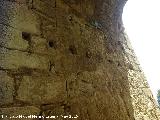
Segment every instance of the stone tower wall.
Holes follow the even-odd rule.
[[[159,120],[160,115],[157,109],[152,95],[143,73],[140,68],[132,48],[125,33],[121,18],[123,7],[126,1],[124,0],[0,0],[0,115],[6,115],[10,116],[17,115],[28,115],[59,116],[56,120],[62,120],[64,115],[78,116],[77,120]],[[9,118],[5,118],[5,120],[9,120]]]

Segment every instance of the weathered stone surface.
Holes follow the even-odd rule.
[[[131,69],[128,73],[128,77],[130,82],[130,87],[131,85],[130,89],[132,100],[134,102],[132,102],[135,112],[134,110],[135,114],[134,112],[135,116],[135,119],[142,119],[147,120],[152,119],[150,120],[158,119],[159,115],[158,117],[159,113],[157,111],[156,104],[154,100],[153,99],[152,100],[153,96],[146,81],[143,81],[144,77],[142,73],[139,73],[132,70]],[[157,114],[152,114],[155,113]],[[143,111],[145,112],[142,112]]]
[[[3,84],[1,86],[3,98],[0,100],[1,104],[1,113],[6,114],[37,114],[46,116],[51,115],[78,115],[78,120],[159,120],[160,113],[157,109],[151,92],[132,48],[123,27],[121,16],[125,2],[125,0],[101,0],[97,1],[93,0],[11,0],[0,0],[0,29],[0,68],[4,71],[0,80]],[[39,107],[41,111],[34,107],[24,107],[26,106],[34,106]],[[12,97],[13,93],[14,89],[14,101]],[[65,118],[56,118],[60,120]]]
[[[39,12],[39,14],[46,15],[46,17],[50,17],[54,19],[56,16],[55,11],[57,10],[53,8],[57,7],[56,6],[56,1],[54,0],[50,1],[52,0],[45,1],[47,0],[34,0],[32,5],[32,9],[33,9],[37,12]]]
[[[43,76],[33,75],[31,76],[23,76],[22,81],[20,84],[19,88],[17,92],[18,96],[16,98],[22,101],[27,102],[34,104],[47,104],[56,103],[62,101],[64,101],[66,99],[66,95],[65,82],[63,78],[55,76]]]
[[[29,44],[29,42],[23,39],[22,36],[22,32],[15,29],[6,25],[4,25],[0,24],[0,35],[1,33],[0,41],[0,45],[5,47],[14,49],[23,50],[27,50],[27,49],[29,46],[28,42]],[[6,32],[7,31],[9,32]]]
[[[37,108],[32,106],[26,106],[24,107],[14,107],[4,108],[0,108],[0,116],[1,114],[0,118],[4,120],[19,120],[17,119],[26,120],[26,119],[33,120],[37,118],[34,118],[34,116],[30,118],[29,116],[31,115],[35,115],[36,116],[38,116],[40,112],[40,109]],[[17,117],[19,118],[16,118]],[[26,117],[28,118],[25,118]]]
[[[8,76],[6,72],[0,70],[0,105],[6,104],[13,103],[13,98],[15,90],[14,89],[14,82],[13,78],[9,77],[11,76]]]
[[[50,54],[48,51],[49,45],[49,41],[48,41],[45,39],[38,36],[32,36],[30,44],[31,46],[31,50],[33,53],[44,54]]]
[[[1,10],[0,15],[1,13],[0,20],[0,24],[4,24],[12,27],[16,29],[18,29],[22,31],[29,32],[35,34],[40,34],[39,27],[39,22],[37,22],[38,20],[35,14],[30,10],[28,8],[27,4],[19,4],[16,2],[14,2],[6,0],[1,0],[0,3],[0,8]]]
[[[123,102],[122,98],[119,93],[114,93],[112,87],[116,86],[118,85],[111,85],[112,83],[111,79],[102,71],[96,72],[84,72],[80,73],[77,75],[73,75],[69,77],[67,82],[68,84],[68,88],[69,104],[71,109],[71,113],[74,114],[79,114],[77,115],[81,117],[78,119],[86,119],[84,118],[96,120],[97,119],[101,119],[103,120],[112,118],[112,116],[108,114],[104,114],[112,110],[112,114],[115,118],[116,119],[129,119],[128,114],[126,110],[124,100]],[[112,97],[112,93],[113,94],[117,96],[117,98]],[[117,110],[119,106],[122,109]],[[114,103],[117,106],[112,106]],[[111,105],[113,109],[108,109],[111,107]]]
[[[1,55],[0,62],[0,66],[4,69],[17,69],[25,67],[27,68],[36,69],[48,70],[49,66],[49,61],[47,57],[38,55],[36,54],[31,54],[29,53],[16,50],[9,50],[4,48],[0,48],[0,57]]]

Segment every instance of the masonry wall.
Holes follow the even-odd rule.
[[[64,119],[64,115],[72,115],[72,117],[78,116],[77,120],[158,120],[160,115],[143,73],[140,68],[133,50],[125,33],[121,18],[122,13],[125,2],[124,0],[66,0],[0,0],[0,112],[1,118],[5,115],[9,116],[18,115],[60,116],[55,119],[60,120]],[[4,120],[10,120],[7,116]],[[19,118],[22,120],[25,118]]]

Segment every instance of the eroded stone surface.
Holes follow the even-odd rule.
[[[1,89],[0,94],[2,99],[0,101],[1,113],[10,115],[21,114],[32,114],[48,116],[49,115],[78,115],[78,120],[159,120],[160,115],[156,107],[154,100],[138,61],[126,34],[124,32],[121,16],[125,0],[100,0],[98,1],[92,0],[10,0],[0,0],[0,29],[0,69],[6,72],[1,72]],[[35,107],[26,107],[30,105]],[[60,120],[64,118],[56,118]]]
[[[47,104],[56,103],[62,101],[64,101],[66,99],[66,95],[65,82],[64,78],[59,77],[57,76],[33,75],[31,76],[23,76],[23,77],[18,90],[17,92],[18,96],[16,98],[22,101],[27,102],[34,104]]]
[[[5,25],[1,25],[0,23],[0,32],[1,36],[0,41],[0,45],[8,48],[23,50],[28,50],[26,49],[30,46],[29,45],[28,41],[22,39],[22,32],[19,31],[14,29],[14,28],[9,27]],[[9,32],[6,32],[7,31]]]
[[[29,10],[27,5],[26,4],[27,1],[24,2],[26,3],[21,4],[13,1],[13,2],[7,0],[5,1],[1,0],[0,3],[1,14],[0,19],[0,24],[4,24],[10,26],[19,30],[30,32],[35,34],[39,34],[40,32],[38,28],[39,28],[39,22],[37,22],[38,20],[35,14],[30,10]]]
[[[30,68],[35,69],[40,69],[44,70],[43,69],[47,70],[48,68],[49,61],[47,57],[35,54],[31,54],[26,52],[15,50],[9,50],[5,48],[0,48],[0,57],[1,55],[0,62],[0,66],[5,69],[18,69],[22,67]]]

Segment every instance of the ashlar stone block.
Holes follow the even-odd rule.
[[[31,54],[27,52],[23,52],[16,50],[9,50],[4,48],[0,48],[0,57],[1,55],[0,62],[0,66],[5,69],[18,69],[22,67],[30,68],[33,69],[48,70],[48,66],[49,62],[48,58],[46,56],[42,56],[35,54]]]
[[[43,76],[34,75],[30,76],[24,76],[17,92],[18,94],[17,99],[22,100],[20,101],[25,101],[29,102],[33,104],[45,104],[54,103],[58,102],[63,101],[66,99],[66,95],[65,80],[59,77],[55,76]]]
[[[0,15],[1,13],[0,20],[0,24],[3,24],[8,25],[14,28],[19,30],[28,32],[36,34],[40,34],[39,26],[39,22],[37,17],[34,13],[33,11],[28,8],[27,4],[19,4],[16,2],[12,2],[7,0],[3,1],[1,0],[0,3]]]

